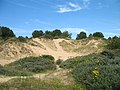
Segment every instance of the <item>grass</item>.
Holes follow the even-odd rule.
[[[60,44],[65,51],[70,52],[82,53],[87,54],[91,53],[96,52],[100,49],[103,49],[105,45],[105,40],[100,38],[85,38],[87,39],[75,40],[71,40],[69,43],[64,40],[60,43]],[[93,42],[91,41],[94,40]]]
[[[69,43],[64,40],[61,42],[60,41],[60,45],[63,49],[64,50],[68,52],[72,52],[74,47],[75,46],[71,43]]]
[[[86,90],[84,89],[79,85],[74,83],[75,84],[66,85],[60,82],[60,80],[55,78],[51,80],[47,81],[39,80],[41,79],[29,78],[24,79],[22,78],[16,78],[18,79],[13,79],[7,82],[0,84],[0,89],[3,90]]]
[[[30,40],[28,43],[29,45],[42,48],[42,49],[46,50],[46,48],[41,44],[36,41]]]
[[[57,48],[53,40],[49,39],[48,39],[42,38],[44,39],[39,40],[46,45],[48,47],[55,51],[57,51]]]

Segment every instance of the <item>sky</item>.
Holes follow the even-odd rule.
[[[31,37],[32,32],[35,30],[41,30],[45,31],[48,30],[53,31],[51,30],[59,29],[62,31],[66,31],[66,30],[72,33],[72,37],[75,38],[78,33],[82,31],[86,32],[88,36],[90,33],[99,32],[103,32],[106,38],[110,36],[116,36],[114,35],[120,36],[120,0],[0,0],[0,26],[6,26],[13,30],[16,35],[19,36],[29,36]]]

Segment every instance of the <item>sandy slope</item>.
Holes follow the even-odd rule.
[[[86,44],[84,45],[82,45],[82,43],[83,41],[77,41],[77,43],[78,44],[74,44],[71,42],[76,42],[76,41],[72,40],[58,39],[48,40],[50,39],[43,39],[33,38],[35,39],[31,39],[28,43],[14,42],[13,41],[9,42],[6,43],[1,46],[0,47],[1,48],[0,55],[1,56],[0,59],[0,64],[3,65],[8,64],[15,61],[16,60],[17,60],[24,57],[35,56],[46,55],[50,55],[54,56],[55,60],[60,59],[66,60],[67,59],[73,57],[85,55],[91,53],[96,52],[97,48],[98,50],[98,45],[102,42],[99,40],[94,40],[94,39],[89,41],[87,40],[83,42]],[[69,52],[64,49],[65,46],[69,51],[69,47],[72,51]],[[63,43],[66,42],[66,44]],[[76,50],[75,52],[73,51]],[[62,43],[62,47],[61,45]]]
[[[37,38],[32,40],[35,41],[39,43],[45,47],[47,49],[45,50],[39,50],[39,51],[35,49],[32,51],[37,54],[38,53],[40,53],[42,55],[43,54],[50,55],[54,56],[55,60],[60,59],[66,60],[67,59],[70,57],[76,56],[78,54],[74,53],[69,53],[63,50],[59,43],[63,41],[65,39],[54,39],[53,41],[57,49],[56,51],[51,49],[51,48],[46,45],[41,41],[39,41],[41,40]],[[49,43],[48,42],[48,44],[49,44]],[[37,51],[37,52],[36,53],[36,51]]]

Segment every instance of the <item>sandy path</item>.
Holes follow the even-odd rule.
[[[15,77],[0,77],[0,83],[3,83],[8,81],[14,78],[17,78]]]
[[[33,76],[20,76],[6,77],[2,76],[4,77],[0,77],[0,83],[4,83],[12,79],[13,79],[17,78],[15,79],[20,78],[22,79],[23,77],[23,79],[30,78],[34,78],[42,80],[50,80],[56,78],[60,79],[61,81],[62,82],[66,84],[69,84],[71,82],[71,78],[68,78],[68,76],[69,70],[58,69],[54,71],[50,71],[45,73],[34,74]],[[61,77],[62,77],[62,78],[61,79]]]

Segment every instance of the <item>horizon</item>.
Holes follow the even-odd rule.
[[[42,0],[10,0],[1,0],[0,3],[0,8],[1,12],[0,17],[0,26],[4,26],[8,27],[13,30],[14,33],[18,36],[27,36],[31,37],[34,30],[41,30],[45,31],[47,30],[52,31],[56,29],[60,29],[62,32],[67,30],[70,33],[72,33],[72,38],[75,38],[78,33],[79,35],[79,32],[83,31],[87,33],[87,37],[90,33],[98,32],[102,32],[104,34],[105,38],[116,36],[120,36],[120,6],[120,1],[118,0],[93,0],[47,0],[46,1]]]

